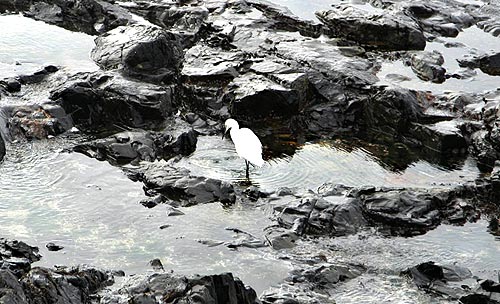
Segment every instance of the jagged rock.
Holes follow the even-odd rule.
[[[445,81],[446,69],[442,67],[444,60],[443,56],[437,51],[433,51],[431,52],[426,52],[416,53],[411,56],[411,66],[416,75],[423,80],[437,83],[441,83]]]
[[[314,304],[318,304],[323,303],[328,304],[332,304],[336,303],[328,291],[332,289],[337,284],[357,277],[366,272],[366,268],[362,265],[338,264],[323,263],[322,265],[293,270],[285,282],[264,292],[261,297],[262,303],[268,304],[273,303],[278,304],[297,304],[301,303]]]
[[[10,79],[1,80],[0,83],[0,87],[3,87],[6,91],[11,93],[18,92],[22,89],[21,88],[22,85],[20,81],[14,78],[8,78]]]
[[[0,274],[6,271],[9,272],[19,278],[31,270],[31,263],[32,263],[40,260],[41,256],[38,252],[38,248],[30,246],[23,242],[1,238],[0,239]],[[5,280],[9,280],[9,275],[3,275]]]
[[[133,131],[121,132],[109,137],[92,141],[87,143],[77,145],[72,150],[100,160],[106,160],[115,165],[130,163],[136,164],[140,161],[153,161],[157,159],[164,159],[166,160],[175,156],[191,154],[196,149],[197,137],[196,132],[185,122],[179,119],[175,119],[168,123],[168,125],[162,132],[148,131]]]
[[[367,100],[363,101],[361,108],[358,112],[360,116],[356,123],[360,125],[360,131],[369,137],[367,138],[377,139],[382,141],[393,142],[398,135],[408,132],[412,122],[417,122],[424,116],[422,108],[419,101],[421,97],[417,92],[397,87],[390,87],[386,88],[374,88],[372,94]]]
[[[217,201],[226,204],[233,204],[236,199],[233,186],[226,182],[209,178],[197,176],[191,176],[188,170],[184,169],[176,169],[163,162],[153,162],[155,163],[147,164],[140,168],[129,173],[129,177],[135,180],[143,181],[146,191],[151,191],[162,195],[165,201],[172,200],[171,204],[178,204],[185,206],[208,203]]]
[[[232,96],[228,98],[231,103],[230,112],[234,118],[242,118],[255,117],[260,118],[276,116],[290,116],[298,113],[299,108],[299,104],[304,103],[299,100],[300,94],[294,90],[286,88],[262,76],[249,73],[236,78],[229,85],[229,91]]]
[[[486,32],[496,37],[500,36],[500,23],[497,17],[500,13],[500,6],[497,2],[493,1],[489,1],[479,8],[477,12],[480,17],[478,23],[477,21],[477,26]]]
[[[426,43],[425,38],[422,32],[412,19],[402,14],[398,15],[393,15],[386,13],[373,13],[351,6],[343,5],[336,5],[333,10],[315,12],[318,19],[330,28],[334,35],[342,37],[346,39],[354,41],[364,46],[377,49],[388,50],[421,50],[425,48]]]
[[[289,229],[286,229],[279,227],[270,226],[265,229],[266,233],[266,239],[272,248],[276,250],[284,249],[288,248],[292,248],[295,246],[295,242],[299,239],[299,235],[295,232]]]
[[[96,45],[91,53],[91,57],[103,70],[112,70],[117,69],[121,71],[126,75],[138,79],[158,83],[169,83],[179,74],[183,56],[183,51],[181,43],[176,35],[155,27],[143,25],[133,25],[125,27],[119,27],[100,36],[96,39]]]
[[[100,303],[106,304],[145,303],[155,304],[164,303],[214,303],[237,304],[255,304],[259,303],[255,291],[249,287],[246,287],[239,279],[235,279],[230,272],[218,275],[196,276],[185,277],[166,273],[156,273],[149,275],[137,275],[125,281],[119,291],[110,291],[103,294]]]
[[[451,299],[457,300],[461,303],[492,303],[500,303],[500,284],[490,280],[479,280],[476,284],[476,280],[466,280],[473,277],[469,269],[455,265],[437,265],[432,262],[426,262],[410,268],[401,274],[411,278],[418,287],[427,291],[441,295]]]
[[[138,2],[136,6],[130,7],[131,11],[143,17],[151,23],[161,27],[177,34],[183,38],[183,44],[186,46],[190,46],[204,36],[204,30],[207,30],[207,26],[205,22],[209,14],[209,10],[206,6],[184,5],[181,3],[144,3]]]
[[[35,1],[33,0],[5,0],[0,5],[0,11],[22,12],[29,17],[62,27],[72,31],[79,31],[94,35],[100,33],[105,32],[118,26],[127,24],[132,21],[132,15],[126,10],[114,4],[103,1],[93,0],[76,0],[72,1],[58,0]]]
[[[398,9],[414,17],[417,21],[419,25],[424,31],[434,35],[438,35],[448,37],[456,37],[462,29],[466,28],[476,23],[476,14],[468,10],[463,10],[461,2],[444,2],[414,1],[409,2],[399,2]]]
[[[63,249],[64,249],[64,247],[60,245],[58,245],[52,242],[50,242],[46,244],[46,248],[50,251],[59,251]]]
[[[347,189],[341,185],[337,186],[340,192],[327,190],[333,189],[331,185],[324,185],[320,195],[313,193],[305,194],[298,197],[289,195],[283,197],[271,196],[268,201],[275,213],[278,226],[271,226],[265,229],[271,246],[275,242],[280,246],[282,233],[286,238],[290,235],[328,235],[333,236],[353,234],[374,226],[383,234],[408,236],[422,234],[436,227],[443,222],[460,225],[470,221],[478,220],[480,214],[472,202],[480,196],[488,196],[492,189],[476,191],[472,188],[440,189],[412,189],[364,187]],[[284,246],[292,246],[294,242],[284,239]]]
[[[463,67],[474,68],[478,68],[483,72],[490,75],[495,76],[500,76],[500,53],[495,53],[493,54],[488,54],[469,58],[459,59],[458,61],[460,66]]]
[[[83,131],[98,131],[110,129],[116,129],[116,125],[123,125],[136,128],[158,128],[170,114],[174,112],[175,90],[173,86],[160,86],[126,79],[117,74],[97,72],[91,73],[76,74],[66,83],[60,86],[53,91],[50,98],[62,106],[71,116],[76,127]]]
[[[41,104],[43,105],[13,107],[9,111],[11,116],[8,121],[9,131],[12,136],[30,139],[42,139],[57,135],[69,130],[72,126],[72,122],[64,110],[64,109],[57,105],[51,104]]]
[[[414,137],[416,139],[420,141],[422,145],[426,149],[437,151],[442,155],[462,155],[466,154],[468,145],[463,135],[462,135],[460,122],[454,120],[449,121],[443,121],[431,125],[415,124],[410,132]]]

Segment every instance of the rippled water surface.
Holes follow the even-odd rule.
[[[410,66],[406,66],[400,61],[385,61],[377,75],[381,80],[382,84],[386,83],[397,84],[408,88],[425,91],[431,91],[435,93],[440,93],[449,91],[472,92],[480,92],[492,90],[500,87],[498,76],[491,76],[484,73],[479,69],[473,69],[474,75],[469,78],[463,79],[450,78],[441,84],[421,80],[414,74]],[[428,42],[425,51],[437,51],[441,53],[445,60],[443,67],[447,70],[447,74],[454,74],[463,70],[458,64],[457,59],[464,59],[464,56],[479,55],[500,51],[500,39],[489,34],[474,26],[463,30],[456,38],[440,38],[433,42]],[[397,77],[395,82],[393,75],[398,75],[403,77]],[[459,43],[454,45],[446,43]]]
[[[475,179],[479,173],[474,160],[469,158],[464,160],[461,164],[452,169],[443,167],[424,161],[415,162],[402,171],[393,171],[386,169],[380,161],[368,151],[360,147],[352,147],[348,149],[343,145],[332,142],[324,142],[313,144],[307,144],[299,148],[293,156],[271,159],[261,168],[255,167],[250,169],[251,181],[264,189],[271,191],[281,187],[294,187],[305,190],[309,189],[314,190],[325,182],[338,183],[350,186],[372,185],[377,186],[404,186],[411,187],[450,186]],[[181,160],[173,165],[187,168],[195,174],[230,181],[240,181],[245,179],[245,165],[244,160],[238,157],[230,140],[221,140],[218,136],[199,137],[196,152],[191,156]]]
[[[250,233],[259,238],[263,238],[262,227],[271,223],[266,214],[258,209],[239,206],[225,209],[218,204],[210,204],[181,209],[186,215],[175,217],[167,217],[166,206],[161,205],[149,210],[138,203],[144,197],[141,184],[130,181],[119,169],[77,153],[70,154],[56,151],[49,147],[65,144],[60,142],[48,141],[24,145],[11,145],[6,159],[0,166],[0,236],[22,240],[40,247],[43,258],[38,264],[51,266],[57,264],[73,265],[83,263],[114,269],[122,269],[129,273],[144,272],[148,261],[159,257],[166,268],[182,273],[216,273],[231,271],[260,291],[284,278],[289,268],[286,262],[278,262],[269,249],[252,249],[244,248],[234,251],[223,246],[209,247],[198,242],[204,240],[226,242],[234,240],[238,235],[224,228],[235,227]],[[49,242],[55,242],[66,248],[59,252],[48,252],[43,246]],[[162,225],[171,225],[167,228],[159,229]]]
[[[6,16],[0,16],[0,74],[1,78],[18,75],[32,73],[44,66],[51,65],[61,66],[67,69],[82,71],[91,71],[98,68],[89,57],[89,53],[94,45],[94,37],[85,34],[72,32],[64,29],[27,18],[20,15],[8,15]]]

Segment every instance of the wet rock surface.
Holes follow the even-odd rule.
[[[334,34],[356,42],[364,46],[371,48],[387,50],[411,50],[415,49],[420,50],[425,48],[426,41],[423,33],[412,19],[402,14],[397,16],[385,13],[374,14],[351,6],[337,6],[335,10],[323,11],[317,12],[316,15],[320,21],[327,25]]]
[[[219,202],[223,204],[234,204],[236,197],[233,185],[227,182],[201,176],[192,176],[188,170],[175,168],[164,162],[154,162],[156,163],[147,164],[136,169],[129,170],[128,174],[131,179],[142,181],[144,184],[145,190],[148,195],[153,196],[160,194],[163,201],[175,206],[187,206],[215,202]]]
[[[489,75],[498,75],[498,54],[474,54],[458,62],[467,72],[446,71],[446,52],[423,50],[429,42],[438,43],[442,37],[455,37],[473,24],[495,37],[499,34],[498,5],[491,0],[480,7],[455,1],[367,1],[374,5],[334,5],[328,10],[315,13],[320,22],[301,20],[288,10],[260,0],[238,1],[115,2],[87,0],[67,1],[47,0],[43,1],[6,1],[0,5],[0,11],[22,12],[32,18],[98,36],[91,57],[100,66],[100,71],[65,75],[58,67],[48,66],[35,74],[0,80],[1,111],[7,114],[7,138],[0,137],[0,161],[5,153],[5,143],[17,139],[42,140],[63,134],[73,129],[92,137],[70,149],[122,168],[131,180],[143,182],[146,197],[139,203],[149,208],[168,203],[164,217],[187,216],[181,207],[220,202],[227,208],[240,208],[242,204],[254,208],[267,208],[274,223],[264,228],[264,238],[236,228],[227,228],[235,234],[232,241],[220,241],[216,238],[195,240],[206,247],[224,246],[238,254],[247,250],[270,250],[292,264],[289,276],[281,283],[264,292],[259,301],[255,292],[230,274],[185,277],[171,274],[158,258],[150,263],[159,273],[127,277],[118,289],[111,288],[96,294],[114,280],[109,273],[91,268],[31,268],[31,264],[40,258],[35,249],[21,242],[0,241],[0,302],[27,303],[164,303],[334,303],[332,290],[368,273],[378,273],[364,265],[331,262],[324,256],[295,256],[290,253],[298,243],[321,237],[332,238],[372,232],[388,238],[420,236],[443,224],[463,225],[489,216],[495,224],[500,188],[497,162],[500,158],[499,95],[497,90],[479,93],[449,92],[435,93],[382,84],[377,74],[385,60],[402,60],[422,80],[430,85],[445,84],[450,78],[461,79],[476,68]],[[404,170],[418,159],[438,164],[450,158],[464,158],[467,153],[478,161],[477,167],[485,174],[474,181],[451,187],[402,188],[325,184],[315,191],[303,192],[285,188],[268,193],[248,184],[210,178],[208,172],[197,175],[176,165],[177,161],[190,155],[196,150],[198,135],[220,135],[222,121],[232,116],[262,136],[268,155],[281,155],[273,145],[274,135],[283,129],[293,154],[300,143],[314,140],[356,137],[381,148],[380,159],[394,170]],[[466,268],[423,263],[404,272],[421,289],[465,303],[499,303],[498,283],[488,280],[471,282],[471,272]],[[37,90],[39,86],[50,89],[49,99],[35,102],[26,91]],[[4,103],[3,96],[29,101],[21,105]],[[170,223],[160,226],[164,233],[173,230]],[[138,25],[131,13],[145,18]]]
[[[197,135],[190,125],[177,118],[166,125],[169,125],[161,131],[129,131],[118,133],[104,139],[100,139],[87,143],[75,146],[72,150],[100,160],[106,160],[111,163],[117,165],[129,163],[137,164],[141,161],[153,161],[159,159],[167,160],[172,157],[182,155],[186,156],[195,151],[197,140]]]
[[[500,284],[491,280],[472,279],[472,274],[469,269],[455,265],[437,265],[432,262],[426,262],[411,268],[401,274],[407,276],[420,288],[430,292],[457,300],[461,303],[500,303]]]
[[[66,1],[58,0],[36,1],[12,0],[2,1],[0,8],[0,12],[22,12],[32,18],[56,25],[74,31],[79,31],[91,34],[95,34],[102,33],[121,25],[127,24],[132,21],[132,17],[129,12],[117,5],[103,1],[89,0]]]
[[[232,273],[227,273],[218,275],[198,276],[185,277],[166,273],[156,273],[151,275],[143,275],[127,280],[119,290],[106,293],[101,299],[100,303],[191,303],[195,302],[202,303],[217,303],[240,304],[260,303],[254,290],[246,286],[238,279],[233,277]]]
[[[136,128],[154,128],[162,125],[164,120],[175,110],[174,103],[175,88],[171,86],[160,86],[143,82],[139,82],[125,78],[117,74],[97,72],[75,75],[59,87],[55,89],[50,97],[55,103],[60,105],[66,112],[70,114],[74,123],[79,129],[89,132],[98,132],[104,130],[116,128],[115,124]]]

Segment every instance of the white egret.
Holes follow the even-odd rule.
[[[229,132],[237,153],[241,158],[245,159],[246,169],[246,178],[249,179],[249,163],[260,167],[264,164],[264,160],[262,158],[262,145],[259,139],[251,129],[245,128],[240,129],[237,121],[233,119],[227,119],[225,122],[225,130],[223,135],[223,139],[227,132]]]

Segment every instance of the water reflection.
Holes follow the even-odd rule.
[[[380,84],[396,84],[411,89],[441,93],[449,91],[473,92],[479,92],[488,91],[500,87],[499,82],[497,77],[488,75],[477,69],[466,72],[468,74],[472,73],[471,77],[462,79],[452,78],[448,78],[445,82],[440,84],[421,80],[414,74],[410,66],[406,65],[400,60],[396,61],[386,61],[382,62],[380,71],[376,75],[381,79]],[[443,67],[445,67],[448,75],[459,74],[463,74],[463,68],[459,67],[457,59],[462,59],[466,55],[478,55],[500,51],[500,46],[498,43],[498,38],[491,35],[474,26],[461,31],[458,36],[454,38],[441,37],[432,42],[428,42],[425,51],[439,51],[443,56],[445,60]]]
[[[198,243],[200,239],[227,242],[235,239],[235,234],[224,228],[235,227],[263,239],[262,227],[271,223],[264,211],[251,207],[239,206],[224,208],[216,203],[180,209],[186,214],[179,217],[167,217],[166,206],[161,205],[149,210],[138,203],[144,196],[141,183],[135,183],[128,179],[120,169],[77,153],[64,153],[52,147],[70,146],[74,144],[55,139],[10,145],[6,159],[0,166],[0,236],[21,240],[40,247],[43,258],[37,265],[74,265],[84,263],[109,269],[123,269],[127,274],[144,272],[148,268],[147,263],[154,258],[160,258],[166,268],[183,274],[232,272],[260,292],[283,279],[289,270],[288,262],[279,262],[270,248],[229,250],[226,246],[211,247]],[[61,252],[49,252],[44,247],[47,242],[54,242],[65,247]],[[169,225],[168,229],[159,229],[162,225]]]
[[[32,20],[21,15],[5,15],[0,17],[0,78],[9,77],[24,74],[30,74],[38,70],[43,66],[50,65],[62,66],[73,71],[95,71],[97,67],[89,56],[90,51],[94,45],[94,37],[84,34],[69,31],[53,25],[44,24],[44,22]]]
[[[324,142],[303,145],[296,150],[294,155],[270,159],[262,168],[251,168],[251,181],[266,190],[274,190],[279,187],[295,187],[309,189],[315,189],[325,182],[340,183],[350,186],[372,185],[379,186],[403,186],[408,187],[451,186],[475,179],[479,173],[474,160],[470,158],[464,159],[450,167],[445,167],[430,163],[424,160],[419,160],[409,164],[405,170],[393,171],[387,168],[387,164],[381,164],[381,160],[364,147],[332,141]],[[230,140],[222,140],[216,136],[199,137],[196,151],[190,156],[171,163],[175,166],[188,168],[195,175],[201,175],[229,181],[242,181],[245,177],[245,171],[244,161],[238,157]]]

